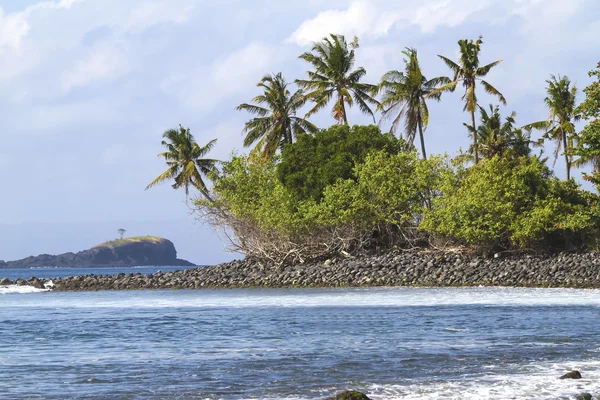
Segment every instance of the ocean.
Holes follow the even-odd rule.
[[[488,288],[418,288],[122,291],[59,293],[12,287],[0,290],[0,399],[323,399],[345,389],[358,389],[377,399],[571,399],[580,392],[600,393],[600,290]],[[582,371],[583,380],[561,380],[557,378],[572,368]]]

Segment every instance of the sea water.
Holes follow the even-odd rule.
[[[23,288],[0,293],[0,399],[322,399],[344,389],[358,389],[377,399],[570,399],[580,392],[600,393],[600,290],[488,288],[420,288],[116,291],[69,293],[47,292],[15,293]],[[582,380],[558,380],[559,375],[576,368],[584,375]]]

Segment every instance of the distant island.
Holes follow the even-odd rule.
[[[177,253],[174,244],[170,241],[164,238],[153,236],[139,236],[119,239],[99,244],[89,249],[74,253],[70,252],[58,255],[43,254],[36,256],[31,256],[20,260],[4,262],[0,259],[0,268],[31,268],[50,267],[79,268],[118,267],[147,266],[151,265],[162,266],[195,266],[195,264],[177,258]]]

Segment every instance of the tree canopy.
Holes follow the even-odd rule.
[[[189,128],[183,128],[180,124],[179,129],[170,129],[164,132],[161,144],[168,150],[158,155],[165,159],[168,169],[153,180],[146,188],[146,190],[162,182],[172,180],[175,182],[171,185],[175,189],[184,188],[186,196],[189,196],[189,188],[191,186],[199,190],[202,195],[209,198],[209,191],[203,179],[203,175],[207,175],[214,170],[218,160],[203,158],[214,146],[217,140],[215,138],[203,146],[198,145],[191,133]]]
[[[375,117],[371,106],[377,106],[379,102],[371,96],[371,92],[375,89],[374,85],[360,82],[366,74],[366,70],[362,66],[354,69],[355,59],[355,50],[359,47],[357,38],[348,46],[345,37],[341,35],[332,34],[313,44],[312,51],[304,53],[299,57],[312,65],[315,71],[308,71],[308,79],[299,79],[295,82],[302,88],[308,90],[307,97],[316,104],[306,113],[307,118],[326,106],[334,98],[334,104],[332,110],[333,117],[340,124],[348,124],[346,105],[350,107],[356,104],[361,111],[372,116],[375,123]]]
[[[238,106],[237,110],[247,111],[257,116],[246,123],[243,131],[246,135],[244,141],[244,146],[248,147],[257,142],[256,146],[252,152],[253,157],[257,155],[265,159],[273,156],[278,149],[282,149],[285,144],[291,144],[298,133],[308,132],[313,133],[317,131],[317,127],[305,119],[296,116],[299,109],[304,106],[307,100],[302,91],[298,90],[292,94],[288,88],[288,85],[281,73],[264,76],[257,86],[263,89],[263,93],[253,98],[253,104],[244,103]]]

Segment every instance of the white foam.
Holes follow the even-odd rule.
[[[274,307],[334,307],[339,306],[364,307],[443,306],[468,305],[501,306],[544,306],[563,305],[600,306],[600,289],[540,289],[489,287],[477,288],[421,288],[397,287],[393,288],[330,289],[198,290],[115,291],[64,293],[54,293],[41,297],[31,297],[26,301],[15,299],[13,306],[20,307],[37,306],[46,307],[101,308],[176,308],[180,307],[203,308],[219,307],[230,308]],[[45,291],[26,286],[0,288],[0,293],[28,293]]]
[[[25,286],[10,285],[6,286],[0,286],[0,294],[5,294],[26,293],[48,292],[51,289],[38,289],[31,286]]]
[[[432,382],[408,382],[404,385],[370,385],[363,389],[373,400],[392,400],[401,399],[420,400],[443,399],[480,400],[503,400],[507,399],[524,400],[543,400],[570,399],[581,393],[586,392],[594,394],[600,393],[600,386],[597,382],[600,378],[600,362],[592,361],[575,363],[571,365],[550,364],[546,365],[526,365],[522,367],[524,371],[510,375],[487,375],[470,378],[459,377],[455,380]],[[581,370],[583,379],[575,380],[568,379],[562,380],[557,378],[571,369]]]

